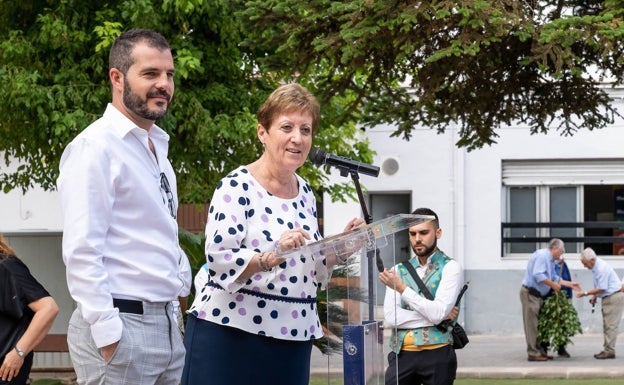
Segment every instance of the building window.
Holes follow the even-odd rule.
[[[507,222],[529,224],[555,222],[581,222],[578,199],[580,187],[524,186],[526,187],[511,187],[507,189],[508,209]],[[538,237],[553,238],[560,238],[581,236],[576,228],[553,228],[537,227],[533,226],[509,228],[507,233],[511,237],[534,238]],[[543,246],[538,242],[513,242],[508,244],[505,250],[505,254],[530,253]],[[566,252],[578,252],[578,244],[569,242],[566,246]]]
[[[624,255],[624,242],[618,242],[619,237],[624,237],[624,159],[600,159],[582,160],[571,160],[519,160],[503,161],[502,168],[503,195],[502,242],[501,252],[503,256],[518,254],[528,255],[538,248],[545,247],[550,238],[562,238],[566,243],[566,253],[579,253],[584,247],[592,247],[598,255]]]
[[[546,222],[568,223],[575,222],[582,222],[579,198],[582,194],[583,186],[576,186],[572,187],[549,187],[549,194],[548,202],[549,216]],[[563,228],[551,228],[550,233],[546,235],[552,238],[580,237],[583,236],[583,228],[577,228],[565,227]],[[566,243],[566,252],[580,252],[578,243]]]
[[[509,205],[508,221],[514,223],[531,223],[537,222],[537,187],[515,187],[508,189],[509,199],[508,197]],[[507,253],[530,253],[535,250],[535,244],[525,243],[509,243]],[[538,236],[537,229],[533,228],[513,228],[509,229],[510,236],[515,237],[534,237]]]

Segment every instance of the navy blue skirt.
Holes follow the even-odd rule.
[[[185,331],[184,342],[186,349],[185,367],[182,377],[182,385],[248,385],[309,385],[312,341],[289,341],[252,334],[236,328],[220,325],[196,318],[193,314],[189,314]]]

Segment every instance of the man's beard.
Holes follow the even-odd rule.
[[[437,239],[435,239],[433,244],[429,247],[426,247],[423,251],[419,252],[414,247],[413,249],[415,253],[418,257],[427,257],[433,253],[436,250],[437,246]]]
[[[142,99],[138,94],[134,93],[127,79],[124,84],[123,102],[126,108],[142,118],[149,120],[155,121],[165,116],[167,112],[168,103],[170,102],[171,96],[165,91],[156,91],[148,93],[145,99]],[[167,104],[163,110],[150,110],[147,104],[147,99],[158,95],[167,97]]]

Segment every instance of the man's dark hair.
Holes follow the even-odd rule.
[[[116,68],[125,75],[134,62],[134,58],[132,55],[132,51],[135,45],[140,42],[146,42],[148,46],[158,49],[162,51],[171,49],[166,39],[160,33],[147,29],[131,29],[121,34],[115,41],[112,46],[109,56],[109,69]]]
[[[428,208],[418,208],[412,212],[412,214],[434,216],[435,220],[432,221],[434,225],[435,228],[439,228],[439,220],[437,214],[432,210]]]

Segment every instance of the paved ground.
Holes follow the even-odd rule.
[[[624,377],[624,333],[620,333],[618,340],[619,351],[615,359],[603,360],[594,359],[593,355],[601,351],[603,339],[601,334],[588,334],[578,335],[573,338],[573,344],[567,347],[571,358],[561,358],[554,354],[554,360],[543,362],[528,362],[523,335],[469,335],[470,343],[463,349],[457,350],[458,362],[458,378],[561,378]],[[316,374],[327,373],[328,361],[327,356],[323,356],[317,349],[313,349],[312,366],[312,372]],[[65,384],[73,384],[76,376],[72,373],[33,373],[33,379],[42,378],[61,378]],[[338,365],[330,365],[329,371],[336,374],[342,371],[342,363]]]
[[[573,337],[573,344],[567,348],[571,358],[561,358],[554,354],[554,359],[546,362],[531,362],[527,361],[526,347],[523,335],[469,335],[470,343],[463,349],[456,351],[458,358],[458,378],[559,378],[624,377],[624,332],[618,338],[619,353],[615,359],[601,360],[594,359],[593,355],[601,351],[603,341],[602,334],[584,334]],[[323,357],[317,352],[313,352],[312,372],[319,373],[327,370],[327,359]],[[342,369],[334,366],[329,370],[334,373]]]
[[[544,362],[531,362],[527,361],[526,347],[523,335],[500,336],[482,335],[470,336],[470,343],[463,349],[457,351],[458,361],[458,376],[465,378],[493,378],[497,377],[512,378],[533,378],[537,377],[562,378],[613,377],[624,377],[624,336],[620,334],[618,340],[620,348],[615,359],[601,360],[596,359],[592,356],[601,351],[603,342],[602,334],[584,334],[573,337],[573,344],[567,347],[571,358],[559,358],[555,352],[553,360]]]

